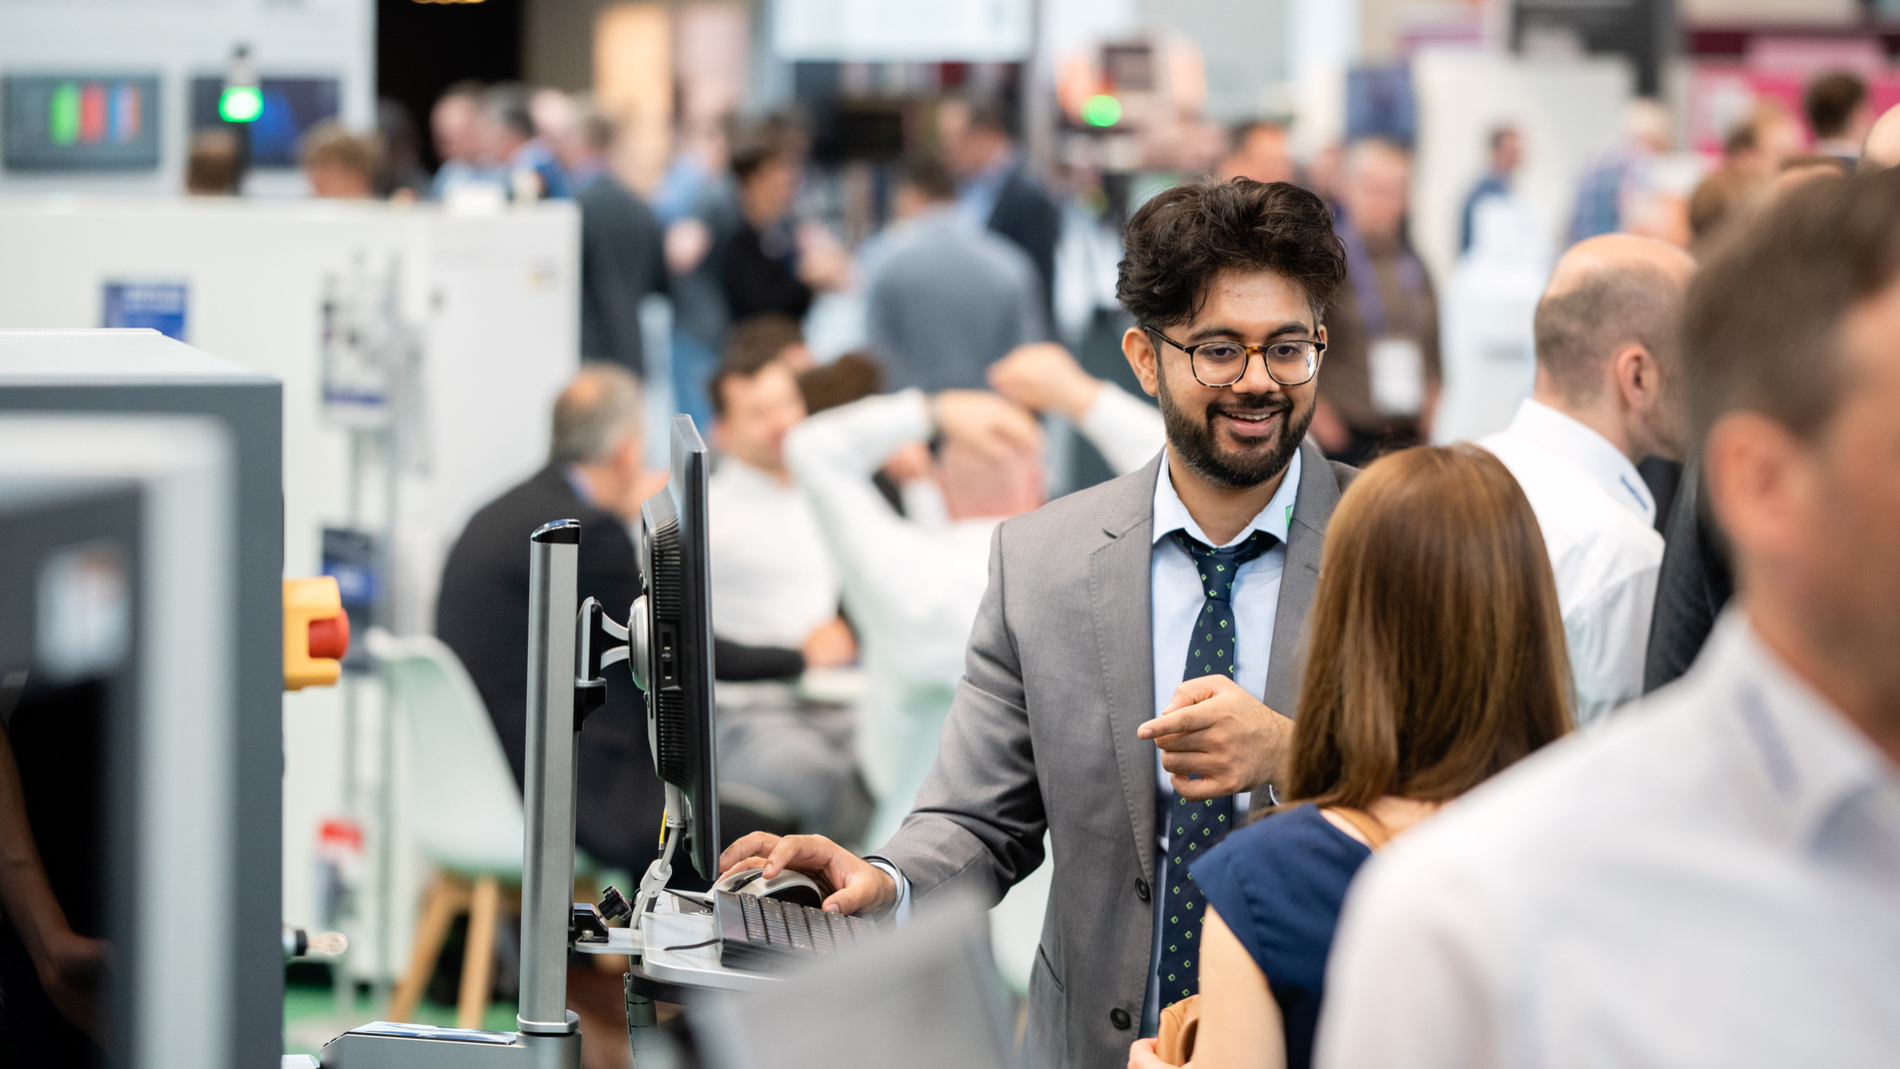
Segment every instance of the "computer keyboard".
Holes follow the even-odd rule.
[[[739,968],[761,968],[831,953],[877,937],[876,925],[861,917],[838,914],[777,899],[720,891],[714,896],[714,910],[723,966]]]

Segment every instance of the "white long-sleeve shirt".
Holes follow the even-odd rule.
[[[1315,1064],[1320,1069],[1461,1069],[1718,1066],[1730,1069],[1812,1066],[1870,1069],[1900,1065],[1900,767],[1761,642],[1744,613],[1733,608],[1721,619],[1691,672],[1593,732],[1561,741],[1477,788],[1367,862],[1349,894],[1328,966]]]
[[[714,632],[721,637],[749,645],[801,648],[816,628],[837,617],[841,582],[809,502],[796,486],[730,456],[723,459],[708,481],[709,543]]]
[[[1646,649],[1664,543],[1654,526],[1656,503],[1633,463],[1605,438],[1573,417],[1533,400],[1525,400],[1507,429],[1477,442],[1498,457],[1517,480],[1537,517],[1551,560],[1577,699],[1576,718],[1580,726],[1641,695]]]
[[[1120,475],[1137,470],[1159,452],[1166,440],[1165,425],[1160,412],[1152,403],[1134,396],[1112,383],[1102,382],[1095,398],[1076,421],[1076,427],[1103,457],[1115,474]]]

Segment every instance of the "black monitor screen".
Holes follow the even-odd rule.
[[[80,1067],[127,1064],[123,1048],[108,1037],[132,1033],[128,994],[131,978],[133,899],[121,889],[135,885],[130,836],[135,778],[136,586],[140,498],[136,489],[96,490],[46,501],[0,487],[0,677],[0,836],[10,839],[23,826],[32,844],[8,841],[5,849],[35,871],[14,878],[46,886],[62,915],[0,917],[1,1056],[12,1062]],[[48,974],[39,946],[57,943],[66,972]]]
[[[682,793],[690,812],[676,815],[687,818],[690,855],[696,870],[707,879],[715,878],[719,844],[712,710],[713,660],[707,534],[707,449],[690,416],[675,416],[671,439],[672,471],[666,488],[642,505],[640,561],[647,590],[647,699],[651,745],[659,777]]]
[[[227,125],[245,127],[249,141],[251,165],[259,167],[295,167],[298,163],[298,145],[303,134],[319,123],[340,115],[340,82],[333,78],[261,78],[262,109],[256,120],[247,124],[227,124],[219,115],[219,101],[225,84],[223,76],[202,76],[192,79],[190,103],[191,127],[193,131]]]
[[[5,168],[24,171],[152,170],[159,165],[160,81],[156,75],[136,74],[6,75],[0,82],[0,94],[4,94],[3,136]]]

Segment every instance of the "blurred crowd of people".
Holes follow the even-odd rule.
[[[1049,471],[1056,436],[1089,443],[1115,476],[1142,470],[1187,427],[1165,399],[1165,377],[1084,368],[1069,293],[1101,293],[1123,353],[1160,324],[1135,321],[1095,260],[1121,261],[1122,234],[1036,175],[1001,101],[981,95],[947,95],[885,177],[887,224],[852,249],[806,201],[812,133],[792,111],[733,122],[681,146],[653,188],[641,189],[617,169],[624,128],[583,94],[467,83],[449,88],[428,124],[440,165],[431,178],[393,140],[322,125],[304,137],[301,162],[315,196],[429,198],[475,205],[571,198],[581,214],[582,372],[555,408],[549,467],[471,520],[443,578],[439,632],[470,667],[521,775],[518,664],[464,623],[524,612],[505,548],[557,512],[624,533],[664,476],[642,452],[644,387],[670,381],[669,408],[692,415],[718,453],[709,498],[722,786],[731,832],[812,833],[868,850],[896,836],[936,761],[1004,524],[1074,486]],[[1455,424],[1484,450],[1420,452],[1372,467],[1353,522],[1405,524],[1404,482],[1438,486],[1496,514],[1469,537],[1506,543],[1501,558],[1536,581],[1512,628],[1559,644],[1518,650],[1519,723],[1445,724],[1443,730],[1515,733],[1461,741],[1491,770],[1679,675],[1703,644],[1732,586],[1697,470],[1675,333],[1697,259],[1798,185],[1900,156],[1900,118],[1874,123],[1863,82],[1838,73],[1817,79],[1806,94],[1808,127],[1773,102],[1757,106],[1725,139],[1722,159],[1687,200],[1681,226],[1657,222],[1645,194],[1671,136],[1667,116],[1650,101],[1631,106],[1624,142],[1589,166],[1569,215],[1570,254],[1527,256],[1522,384],[1491,386],[1493,416]],[[1324,206],[1341,273],[1316,325],[1304,435],[1321,459],[1355,467],[1434,440],[1450,373],[1440,345],[1465,327],[1441,320],[1438,288],[1410,240],[1412,162],[1407,145],[1372,136],[1296,161],[1286,122],[1258,119],[1203,141],[1185,183],[1296,183]],[[588,721],[580,844],[601,861],[638,872],[661,804],[635,723]],[[1489,132],[1485,167],[1458,208],[1460,267],[1495,252],[1527,146],[1508,124]],[[1421,807],[1314,772],[1299,796],[1342,803],[1327,819],[1369,848],[1484,777],[1464,771],[1433,788]],[[626,603],[638,570],[623,536],[589,549],[596,595]],[[235,189],[235,149],[211,131],[193,146],[193,191]],[[829,300],[850,322],[815,352],[816,309]],[[1138,344],[1195,354],[1206,337],[1158,335]],[[1240,909],[1248,873],[1207,873]],[[670,329],[657,330],[649,299],[670,305]],[[1393,681],[1395,701],[1438,701]],[[667,347],[664,376],[653,375],[656,340]],[[1300,1009],[1308,1044],[1317,1003]]]

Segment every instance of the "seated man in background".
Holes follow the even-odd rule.
[[[735,330],[724,362],[708,384],[716,416],[710,439],[721,454],[708,486],[710,570],[714,633],[724,640],[799,650],[803,668],[831,668],[848,664],[856,658],[856,641],[840,613],[840,577],[809,504],[784,464],[783,443],[787,433],[806,416],[806,407],[789,361],[804,353],[795,322],[764,316]],[[861,833],[868,803],[858,783],[851,748],[852,714],[844,707],[807,702],[784,683],[761,682],[717,687],[721,778],[763,791],[802,828],[850,837]]]
[[[866,317],[869,343],[888,369],[893,387],[933,390],[982,388],[985,368],[1017,346],[1047,337],[1038,276],[1030,257],[1005,238],[973,226],[958,214],[954,179],[946,166],[935,159],[917,159],[903,166],[896,189],[897,222],[888,235],[869,282]]]
[[[525,754],[530,533],[546,522],[571,517],[582,522],[577,594],[598,598],[610,615],[623,616],[640,590],[638,567],[627,524],[636,521],[641,500],[664,485],[665,474],[644,471],[640,387],[632,376],[614,365],[588,364],[556,400],[549,463],[533,476],[482,508],[472,517],[446,559],[438,601],[435,634],[457,654],[481,694],[519,784],[525,782]],[[647,750],[644,703],[627,673],[609,671],[609,701],[587,719],[580,735],[578,845],[599,862],[637,874],[656,856],[654,829],[658,827],[664,798]]]
[[[1580,727],[1642,693],[1645,657],[1664,544],[1656,529],[1657,506],[1635,463],[1646,456],[1682,459],[1685,386],[1676,337],[1684,292],[1696,266],[1686,252],[1659,240],[1628,235],[1604,235],[1577,244],[1560,260],[1535,313],[1537,374],[1532,397],[1524,402],[1508,428],[1479,442],[1509,467],[1533,505],[1550,553],[1562,608]]]
[[[345,199],[366,199],[373,197],[375,177],[381,155],[379,146],[373,137],[353,135],[333,120],[316,125],[304,135],[300,147],[300,163],[313,196],[320,198]]]
[[[1317,1063],[1330,1069],[1486,1069],[1505,1066],[1891,1067],[1900,1046],[1900,618],[1900,255],[1900,175],[1812,181],[1790,193],[1716,251],[1691,285],[1683,318],[1683,361],[1712,511],[1733,546],[1739,592],[1689,674],[1601,732],[1558,744],[1502,774],[1368,864],[1347,904],[1333,953]]]
[[[664,484],[644,470],[638,381],[615,365],[590,364],[564,390],[555,403],[549,464],[475,513],[453,547],[444,568],[437,607],[436,634],[459,657],[481,695],[518,784],[525,783],[527,665],[526,644],[529,627],[529,534],[546,522],[567,518],[580,520],[582,531],[577,583],[579,597],[596,596],[613,616],[625,613],[639,589],[638,566],[626,523],[637,515],[640,501]],[[644,702],[627,672],[609,671],[607,703],[588,717],[579,735],[576,843],[597,862],[638,876],[657,855],[654,831],[660,824],[664,798],[647,746]],[[619,985],[610,974],[583,965],[570,970],[570,999],[588,1039],[625,1033]]]
[[[709,481],[709,532],[714,629],[721,637],[746,643],[803,649],[810,665],[824,668],[848,663],[855,658],[855,643],[839,614],[840,582],[809,504],[793,482],[782,453],[786,434],[807,415],[804,399],[779,337],[743,328],[735,332],[724,362],[709,384],[715,415],[711,438],[721,457]]]
[[[645,471],[639,384],[628,372],[612,364],[589,364],[555,401],[549,464],[474,514],[451,550],[442,573],[435,634],[458,655],[480,693],[519,785],[525,782],[526,641],[529,625],[529,534],[549,520],[579,519],[582,537],[577,585],[579,597],[595,596],[612,616],[624,617],[640,589],[639,567],[627,525],[636,522],[641,502],[664,485],[666,473]],[[610,671],[608,703],[587,718],[580,737],[577,844],[599,863],[638,875],[657,854],[654,830],[658,827],[664,798],[648,752],[643,701],[626,673]],[[716,665],[720,675],[765,678],[796,674],[803,666],[798,651],[716,644]]]

